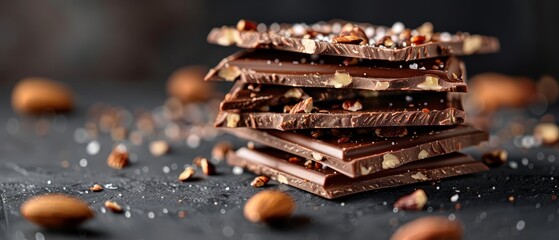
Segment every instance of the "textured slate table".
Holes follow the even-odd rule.
[[[198,155],[208,156],[215,141],[225,138],[240,146],[244,143],[229,136],[220,136],[214,141],[202,141],[199,148],[193,149],[183,144],[173,145],[173,153],[159,158],[151,157],[145,145],[130,149],[137,157],[137,161],[122,171],[110,169],[105,162],[113,142],[107,135],[100,138],[100,152],[94,156],[86,153],[86,144],[77,143],[73,138],[74,129],[84,125],[87,106],[100,101],[133,109],[139,107],[150,109],[159,105],[165,100],[163,84],[152,83],[116,83],[91,81],[87,83],[71,84],[78,96],[78,110],[68,116],[56,118],[49,135],[38,138],[26,124],[33,123],[37,119],[20,117],[13,113],[9,105],[10,86],[2,86],[0,92],[0,239],[176,239],[386,239],[402,224],[418,217],[428,215],[441,215],[459,219],[465,224],[465,239],[556,239],[559,234],[559,202],[556,198],[559,178],[556,169],[559,165],[558,151],[550,148],[523,150],[507,144],[511,163],[484,173],[455,178],[435,183],[426,183],[365,193],[336,200],[326,200],[293,188],[273,183],[268,188],[285,190],[297,200],[296,216],[285,226],[271,227],[249,223],[242,217],[242,207],[247,198],[261,190],[250,187],[249,183],[254,176],[248,173],[233,175],[231,168],[222,164],[218,166],[219,175],[188,183],[180,183],[175,180],[182,166]],[[97,216],[78,230],[69,232],[46,231],[25,221],[19,214],[19,205],[29,197],[46,192],[62,192],[80,197],[90,203]],[[391,205],[400,196],[417,188],[423,188],[429,196],[427,207],[421,212],[394,212]],[[102,203],[108,199],[114,199],[126,208],[127,214],[116,214],[102,211]],[[111,184],[117,189],[107,189],[98,193],[85,192],[94,183]],[[61,167],[62,160],[70,161],[70,168]],[[167,173],[163,170],[165,166],[178,166]],[[186,217],[178,218],[178,211],[186,211]],[[80,159],[87,159],[86,167],[80,166]],[[449,200],[457,194],[457,203]],[[456,203],[462,204],[460,210],[455,207]],[[509,196],[514,196],[514,201],[509,201]]]

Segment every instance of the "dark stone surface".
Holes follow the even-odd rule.
[[[335,200],[327,200],[290,187],[273,183],[267,188],[284,190],[295,198],[297,205],[295,217],[286,224],[272,227],[249,223],[242,215],[242,208],[247,198],[260,190],[248,186],[254,176],[250,174],[234,175],[230,167],[220,164],[218,168],[219,175],[200,179],[190,183],[178,183],[176,179],[183,165],[190,163],[192,158],[198,155],[208,156],[215,142],[224,138],[231,139],[238,146],[244,144],[230,136],[219,136],[216,140],[202,141],[199,148],[192,149],[183,142],[173,144],[172,154],[157,158],[150,155],[146,145],[131,147],[130,152],[137,155],[137,161],[121,171],[111,169],[104,163],[114,141],[104,134],[99,140],[101,148],[97,155],[88,155],[85,144],[76,143],[73,136],[74,130],[85,123],[87,107],[98,101],[120,105],[132,110],[138,107],[153,109],[165,100],[162,84],[153,83],[116,83],[91,81],[74,87],[79,97],[78,110],[68,116],[55,118],[49,135],[42,137],[35,136],[33,125],[38,119],[16,116],[9,106],[9,88],[0,88],[0,239],[72,239],[77,238],[100,239],[339,239],[386,239],[402,224],[418,217],[428,215],[440,215],[458,218],[465,224],[465,239],[555,239],[559,232],[559,200],[552,200],[559,189],[559,177],[556,170],[559,166],[558,151],[552,148],[524,150],[516,148],[513,144],[504,145],[517,167],[513,168],[507,165],[483,173],[449,179],[441,182],[420,184],[359,194]],[[74,231],[46,231],[24,220],[19,213],[19,205],[29,197],[46,192],[61,192],[77,196],[90,203],[96,214],[96,218]],[[425,210],[418,212],[394,212],[391,206],[399,196],[411,192],[422,187],[430,198]],[[130,215],[101,212],[102,204],[106,199],[112,199],[125,206]],[[117,188],[95,193],[85,191],[94,183],[111,184]],[[176,163],[179,168],[166,173],[161,169]],[[16,119],[20,124],[19,130],[7,129]],[[87,167],[81,167],[78,162],[83,158],[87,159]],[[70,168],[63,168],[61,163],[64,159],[70,162]],[[450,200],[455,193],[460,197],[455,203]],[[178,214],[182,210],[188,214],[181,219]],[[457,203],[461,204],[460,210],[454,209]],[[508,196],[515,196],[511,203]]]

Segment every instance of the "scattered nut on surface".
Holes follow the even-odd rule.
[[[150,143],[149,147],[150,153],[154,156],[160,156],[164,155],[168,153],[170,149],[170,145],[164,140],[158,140]]]
[[[96,184],[91,187],[89,189],[94,192],[99,192],[103,190],[104,189],[101,185],[97,184]]]
[[[488,152],[482,155],[482,162],[491,167],[497,167],[505,163],[506,163],[508,155],[507,151],[503,150],[494,150],[496,151]]]
[[[269,181],[269,177],[265,176],[259,176],[254,178],[250,185],[253,187],[257,188],[265,186]]]
[[[23,217],[29,221],[45,228],[53,229],[68,228],[74,228],[79,226],[85,221],[94,217],[94,213],[89,207],[87,203],[82,200],[69,195],[59,194],[45,194],[29,199],[21,205],[20,210]]]
[[[534,137],[540,139],[545,144],[549,144],[549,145],[557,143],[559,140],[559,127],[554,123],[540,123],[535,126],[534,131]]]
[[[200,158],[200,166],[202,170],[203,173],[207,176],[214,175],[215,173],[215,166],[206,158]]]
[[[15,111],[23,114],[36,115],[41,114],[44,110],[49,110],[61,113],[62,112],[67,112],[72,110],[74,106],[73,94],[69,88],[62,84],[45,78],[32,77],[23,79],[15,86],[12,92],[12,106]]]
[[[400,197],[394,204],[394,208],[397,208],[403,210],[419,210],[423,209],[423,208],[427,202],[427,196],[424,191],[425,190],[419,189],[410,194]]]
[[[191,167],[188,167],[179,175],[178,180],[184,182],[192,179],[195,174],[195,169]]]
[[[121,169],[127,165],[128,163],[128,152],[125,146],[121,144],[118,144],[113,150],[110,154],[107,159],[107,163],[109,167],[116,169]]]
[[[463,231],[462,224],[457,220],[449,220],[448,218],[440,216],[427,216],[412,221],[402,226],[391,236],[390,240],[429,240],[434,239],[457,240],[462,239]]]
[[[213,85],[203,80],[207,70],[204,66],[187,66],[179,69],[173,72],[169,78],[167,82],[167,91],[168,95],[179,100],[184,103],[193,102],[203,101],[208,100],[211,96],[213,92]]]
[[[254,222],[268,222],[276,219],[287,218],[291,216],[294,211],[296,207],[295,202],[291,196],[286,193],[278,191],[272,190],[266,190],[258,193],[251,197],[247,202],[244,207],[244,215],[249,221]]]
[[[104,204],[105,208],[109,209],[110,210],[115,213],[121,213],[123,212],[123,208],[117,203],[113,201],[107,200]]]
[[[211,156],[212,154],[212,159],[218,160],[219,161],[223,161],[225,158],[228,152],[232,150],[232,144],[228,141],[222,141],[218,143],[212,148]]]

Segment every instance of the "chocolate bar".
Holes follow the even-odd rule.
[[[395,134],[406,134],[402,137],[397,136],[392,138],[379,136],[382,129],[344,129],[336,130],[338,136],[328,135],[317,139],[311,136],[316,130],[310,131],[286,132],[274,130],[261,130],[245,128],[223,129],[227,132],[241,138],[281,150],[300,157],[318,162],[352,178],[371,174],[388,169],[395,168],[408,163],[434,156],[451,153],[487,140],[489,134],[464,125],[448,128],[448,127],[437,130],[433,128],[408,128]],[[399,131],[397,128],[391,131]]]
[[[453,95],[442,92],[409,92],[411,93],[388,94],[382,97],[372,97],[349,101],[337,102],[333,101],[313,103],[312,98],[304,100],[293,106],[271,107],[263,112],[223,111],[219,112],[215,122],[216,127],[246,127],[264,129],[290,130],[314,128],[353,128],[399,126],[427,126],[454,125],[464,122],[464,116],[460,100]],[[293,111],[299,107],[305,107],[310,109],[298,109],[299,111]]]
[[[463,78],[465,71],[464,63],[453,57],[428,59],[412,62],[392,62],[375,60],[349,59],[341,57],[311,55],[268,50],[257,50],[255,51],[242,51],[232,55],[222,61],[206,75],[206,80],[224,80],[233,81],[238,79],[246,83],[251,83],[324,88],[349,88],[382,91],[394,90],[417,91],[444,91],[465,92],[467,88]]]
[[[258,175],[265,175],[281,183],[290,185],[312,193],[322,197],[330,199],[366,191],[398,186],[420,182],[437,180],[450,177],[484,171],[489,169],[482,163],[474,160],[468,156],[458,153],[452,153],[429,158],[404,165],[400,167],[357,178],[350,178],[329,168],[315,167],[310,168],[303,163],[295,163],[287,161],[292,155],[270,148],[266,148],[255,150],[250,150],[246,148],[242,148],[234,152],[229,152],[227,159],[228,164],[245,168]]]
[[[416,29],[407,29],[401,24],[396,24],[392,27],[378,26],[366,23],[356,23],[338,20],[327,22],[321,22],[310,25],[302,24],[273,24],[269,26],[261,24],[259,30],[254,23],[251,28],[246,28],[246,25],[238,29],[226,26],[212,29],[207,38],[208,42],[225,46],[235,45],[244,48],[263,48],[311,54],[332,55],[368,59],[374,59],[394,61],[407,61],[453,55],[466,55],[497,52],[500,46],[497,38],[466,33],[460,33],[454,34],[433,32],[433,26],[427,23]]]

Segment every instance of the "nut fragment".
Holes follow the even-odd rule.
[[[314,159],[318,161],[322,161],[323,160],[323,156],[319,153],[317,152],[312,152],[311,155],[313,158]]]
[[[535,126],[534,131],[534,137],[538,139],[542,140],[543,143],[548,144],[554,144],[558,142],[559,140],[559,128],[556,124],[552,123],[540,123]]]
[[[257,23],[252,21],[242,19],[240,20],[239,20],[236,26],[237,30],[242,31],[253,31],[257,30]]]
[[[230,142],[228,141],[222,141],[218,143],[212,148],[211,156],[212,154],[212,159],[214,159],[218,161],[222,161],[224,160],[227,153],[232,150],[232,146]]]
[[[358,36],[349,35],[345,36],[339,36],[332,39],[332,43],[336,43],[353,44],[359,44],[366,40],[365,39]]]
[[[154,156],[161,156],[166,154],[169,152],[170,148],[169,144],[164,140],[158,140],[150,143],[149,147],[150,153]]]
[[[382,82],[378,81],[377,83],[376,81],[374,88],[372,90],[385,90],[389,88],[390,84],[389,82]],[[372,91],[371,92],[371,94],[377,94],[378,97],[378,92]]]
[[[507,161],[508,154],[507,151],[503,150],[494,150],[496,151],[488,152],[482,155],[482,161],[487,165],[491,167],[497,167],[503,164]]]
[[[236,113],[228,113],[226,117],[226,126],[230,128],[234,128],[237,127],[238,123],[240,120],[240,115]]]
[[[389,47],[395,46],[395,43],[390,36],[386,36],[382,38],[379,42],[386,47],[391,48]]]
[[[179,175],[178,180],[184,182],[192,179],[195,174],[195,169],[191,167],[188,167]]]
[[[16,112],[26,114],[36,115],[41,114],[44,110],[49,110],[57,112],[66,112],[72,110],[74,106],[74,102],[72,92],[67,87],[60,83],[48,79],[35,77],[33,78],[26,78],[21,80],[15,87],[12,92],[12,106]]]
[[[418,159],[424,159],[428,157],[429,157],[429,153],[425,150],[421,150],[418,155]]]
[[[423,209],[427,202],[427,197],[423,189],[419,189],[410,194],[400,197],[394,204],[394,208],[400,209],[403,210],[419,210]]]
[[[388,153],[383,156],[382,168],[385,169],[387,169],[394,168],[400,164],[398,157],[392,154]]]
[[[269,181],[269,178],[266,176],[257,176],[259,177],[255,177],[253,181],[252,181],[250,185],[253,187],[257,188],[265,186]]]
[[[42,227],[51,229],[70,228],[75,228],[85,221],[94,217],[94,214],[87,204],[82,200],[69,195],[59,194],[45,194],[30,199],[21,204],[20,211],[23,217],[29,221],[34,223]]]
[[[227,66],[222,68],[218,71],[218,75],[221,79],[222,78],[227,81],[233,81],[237,79],[241,74],[241,70],[236,66]]]
[[[336,71],[333,78],[329,79],[328,84],[333,86],[336,88],[341,88],[346,86],[352,83],[352,78],[349,74],[344,72],[340,72]]]
[[[428,75],[426,76],[425,77],[425,81],[422,83],[417,85],[418,88],[425,90],[438,90],[442,89],[442,86],[439,85],[439,78],[435,76]]]
[[[417,35],[419,36],[414,36],[410,38],[411,43],[414,44],[421,44],[425,42],[426,38],[425,36]]]
[[[295,105],[290,109],[289,113],[309,113],[312,111],[313,107],[313,101],[312,97],[310,97],[306,99],[301,101]]]
[[[105,208],[109,209],[110,210],[115,213],[121,213],[123,212],[123,208],[117,203],[113,201],[107,200],[104,204]]]
[[[344,110],[353,111],[353,112],[361,110],[363,107],[360,101],[360,100],[356,99],[358,100],[347,100],[343,102],[342,107]]]
[[[206,158],[201,158],[200,161],[200,166],[202,170],[203,173],[207,176],[214,175],[215,173],[215,166]]]
[[[283,184],[287,184],[289,183],[287,178],[284,175],[278,174],[277,179],[277,181]]]
[[[406,224],[401,227],[391,236],[390,240],[423,240],[434,239],[457,240],[462,239],[463,231],[462,224],[457,220],[449,220],[448,218],[440,216],[429,216],[417,219]]]
[[[384,127],[380,128],[376,128],[375,130],[375,134],[379,137],[390,138],[399,137],[403,137],[407,135],[408,133],[407,128],[405,127]]]
[[[118,144],[112,151],[108,157],[107,159],[107,163],[109,167],[116,169],[121,169],[127,165],[128,163],[128,152],[125,146],[121,144]]]
[[[103,190],[104,189],[101,185],[97,184],[94,184],[93,186],[89,188],[91,192],[92,191],[95,192],[99,192]]]
[[[287,98],[291,98],[300,99],[302,98],[304,93],[302,89],[300,88],[292,88],[290,89],[284,93],[284,97]]]
[[[235,44],[240,41],[240,35],[236,28],[232,28],[226,27],[222,27],[222,29],[221,29],[223,34],[216,40],[216,43],[223,46],[230,46]]]
[[[464,39],[463,44],[463,53],[467,55],[472,54],[478,51],[482,46],[483,42],[483,38],[479,35],[473,35]]]
[[[310,39],[301,39],[301,41],[303,48],[303,53],[311,54],[315,54],[316,48],[317,48],[317,44],[314,40]]]
[[[294,211],[296,207],[295,202],[291,196],[283,192],[270,190],[266,190],[258,193],[251,197],[247,202],[244,207],[244,215],[249,221],[254,222],[267,222],[279,219],[286,218],[290,217]]]

